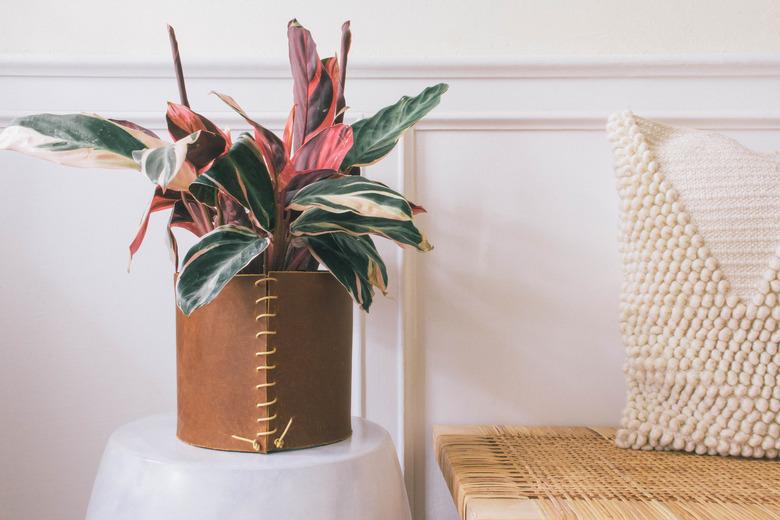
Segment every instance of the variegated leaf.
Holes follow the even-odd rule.
[[[305,143],[295,154],[293,161],[296,172],[300,172],[327,169],[337,170],[345,157],[353,145],[353,131],[349,126],[342,124],[337,124],[324,129]]]
[[[196,173],[192,166],[185,161],[190,147],[200,139],[201,131],[198,131],[173,143],[156,148],[149,148],[132,152],[133,157],[140,166],[141,172],[147,176],[151,181],[164,189],[171,188],[181,191],[187,190],[190,184],[196,178]]]
[[[232,144],[230,134],[222,130],[204,116],[193,111],[189,107],[175,103],[169,101],[166,116],[168,129],[171,136],[176,141],[186,138],[193,133],[200,131],[201,135],[197,142],[188,148],[187,159],[199,173],[206,170],[216,158],[227,152]]]
[[[288,25],[289,55],[293,79],[294,117],[291,150],[296,151],[312,136],[332,125],[335,117],[338,98],[338,65],[334,57],[320,61],[315,43],[309,31],[302,26],[295,20],[291,20]]]
[[[359,257],[365,258],[366,264],[365,270],[367,278],[371,285],[379,289],[383,294],[387,295],[388,276],[386,267],[371,237],[367,236],[361,236],[355,237],[343,234],[334,234],[332,235],[345,253]]]
[[[309,129],[309,135],[308,139],[334,124],[336,116],[339,110],[338,104],[340,88],[340,75],[338,59],[334,56],[321,60],[323,72],[322,83],[326,83],[327,85],[314,90],[315,96],[312,96],[311,102],[314,107],[318,107],[319,113],[322,113],[322,119],[319,124]]]
[[[0,133],[0,149],[12,150],[65,165],[85,167],[141,169],[133,159],[133,152],[152,146],[164,146],[164,142],[151,136],[140,130],[125,126],[96,115],[86,114],[69,114],[65,115],[37,114],[16,119]]]
[[[414,212],[408,201],[401,194],[381,183],[357,176],[341,176],[336,178],[322,180],[304,187],[297,192],[288,207],[293,210],[302,211],[312,208],[319,208],[325,211],[336,213],[352,212],[367,217],[376,217],[397,220],[411,220]]]
[[[270,176],[258,146],[249,134],[243,134],[237,140],[229,152],[215,161],[211,169],[199,176],[190,187],[190,191],[200,202],[215,207],[217,203],[216,192],[220,190],[233,197],[243,206],[248,209],[258,225],[265,230],[271,230],[274,223],[275,196]]]
[[[167,102],[166,121],[169,132],[171,136],[174,140],[178,140],[198,131],[204,131],[219,135],[225,140],[229,139],[229,133],[223,131],[207,118],[186,106],[172,102]]]
[[[273,175],[277,175],[283,171],[285,164],[288,160],[284,145],[281,139],[275,134],[250,118],[238,103],[230,96],[213,91],[213,93],[240,115],[244,120],[252,126],[254,130],[255,140],[259,146],[268,166],[270,166]]]
[[[295,117],[295,105],[293,105],[288,115],[288,117],[283,130],[282,139],[285,151],[286,156],[291,156],[292,152],[293,128],[294,121]]]
[[[339,123],[343,122],[344,114],[346,110],[345,91],[347,65],[349,52],[351,45],[351,38],[350,21],[345,21],[342,26],[342,31],[339,60],[339,86],[337,99],[336,112],[334,123]]]
[[[350,167],[370,165],[385,156],[395,146],[403,132],[415,124],[438,104],[442,95],[447,91],[448,85],[442,83],[425,89],[418,95],[414,97],[403,96],[396,104],[384,108],[371,117],[357,121],[352,125],[354,136],[354,145],[344,160],[340,169],[346,172]]]
[[[337,233],[318,236],[309,236],[302,239],[316,259],[328,269],[350,293],[356,301],[365,311],[369,310],[373,297],[373,286],[378,287],[384,294],[387,284],[387,274],[386,269],[371,239],[365,236],[358,237]]]
[[[329,178],[334,178],[342,176],[335,170],[315,170],[313,171],[305,172],[293,177],[289,184],[286,186],[285,199],[285,204],[289,204],[300,189],[310,184]]]
[[[159,137],[155,132],[130,121],[110,118],[108,120],[122,127],[132,135],[148,146],[157,146],[161,141]]]
[[[432,247],[411,220],[399,220],[371,217],[367,217],[350,212],[340,213],[331,213],[318,208],[312,208],[305,211],[293,221],[290,227],[291,233],[295,236],[313,236],[331,233],[344,233],[356,236],[372,234],[385,237],[400,244],[412,246],[422,251],[430,251]]]
[[[205,131],[200,131],[200,136],[198,140],[189,146],[186,156],[187,162],[191,164],[198,174],[207,170],[212,166],[214,161],[228,151],[230,146],[220,135]]]
[[[252,229],[230,225],[224,225],[203,236],[201,240],[190,249],[183,261],[183,265],[176,284],[176,294],[179,307],[185,315],[189,315],[196,309],[212,301],[232,278],[252,260],[264,251],[269,246],[269,239],[258,236]]]

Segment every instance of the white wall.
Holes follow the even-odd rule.
[[[617,336],[616,307],[619,278],[616,236],[616,203],[608,147],[602,129],[607,112],[626,107],[680,124],[721,129],[762,150],[776,147],[780,133],[780,40],[775,2],[632,2],[493,2],[490,7],[454,9],[432,2],[369,6],[356,2],[332,11],[318,3],[275,6],[241,1],[216,11],[211,2],[193,2],[186,16],[170,2],[146,3],[81,2],[78,9],[33,1],[5,6],[0,26],[0,61],[0,125],[24,112],[93,110],[161,129],[163,101],[175,97],[162,23],[172,20],[179,29],[193,105],[222,124],[240,130],[241,122],[206,93],[214,88],[231,94],[261,120],[277,127],[287,111],[290,95],[284,58],[284,25],[294,13],[315,30],[321,48],[336,48],[339,20],[350,15],[356,32],[349,102],[355,113],[368,113],[432,82],[447,80],[452,87],[441,106],[369,174],[407,192],[431,211],[422,221],[437,248],[431,254],[405,256],[383,244],[392,277],[390,299],[378,298],[356,345],[361,358],[354,410],[387,427],[397,445],[418,520],[452,520],[455,513],[430,451],[431,424],[493,422],[540,424],[613,423],[623,403],[622,352]],[[104,440],[123,421],[175,407],[172,281],[159,217],[153,220],[146,243],[128,276],[126,249],[150,192],[148,182],[130,172],[69,169],[4,152],[0,157],[0,242],[5,244],[0,263],[0,519],[73,519],[82,516]],[[685,51],[708,54],[679,56],[545,58],[523,54],[612,54]],[[205,41],[205,21],[223,20]],[[723,57],[720,50],[761,52]],[[98,20],[124,19],[107,30]],[[213,58],[231,50],[228,66]],[[50,17],[39,16],[45,10],[63,9]]]
[[[514,0],[454,1],[450,0],[336,1],[287,0],[283,2],[256,1],[170,0],[123,2],[112,0],[83,0],[72,2],[54,2],[50,0],[27,0],[23,2],[3,1],[3,15],[0,19],[0,52],[55,56],[72,55],[93,55],[140,58],[167,57],[167,39],[163,25],[168,22],[178,28],[187,58],[277,58],[286,52],[284,39],[286,22],[294,16],[316,31],[322,49],[338,49],[338,30],[343,19],[352,19],[355,32],[354,58],[505,57],[533,54],[559,54],[780,52],[780,4],[773,0]]]

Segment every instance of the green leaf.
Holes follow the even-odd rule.
[[[290,226],[291,233],[295,236],[313,236],[331,233],[344,233],[355,236],[373,234],[385,237],[401,244],[412,246],[422,251],[428,251],[433,248],[427,241],[411,220],[405,221],[382,218],[366,217],[349,212],[345,213],[330,213],[318,208],[307,209]]]
[[[387,154],[395,146],[403,132],[412,126],[439,104],[440,98],[448,89],[448,84],[441,83],[427,88],[415,97],[404,96],[395,104],[384,108],[371,117],[357,121],[352,125],[354,142],[353,147],[342,162],[341,170],[346,171],[351,167],[368,165],[377,161]]]
[[[345,247],[351,247],[364,254],[367,259],[366,271],[369,282],[380,290],[383,294],[387,294],[388,276],[386,267],[378,252],[372,239],[368,236],[353,237],[349,235],[339,234],[332,234],[332,236],[347,243]]]
[[[199,176],[190,186],[190,191],[201,203],[216,207],[216,189],[221,190],[235,198],[243,206],[248,209],[258,225],[265,230],[271,230],[274,224],[275,204],[274,191],[270,176],[258,147],[249,134],[242,134],[227,154],[217,159],[209,170]]]
[[[306,237],[302,239],[316,259],[326,266],[353,297],[357,304],[368,311],[372,302],[374,292],[372,286],[376,286],[385,293],[387,284],[387,270],[370,237],[364,236],[356,237],[340,233]]]
[[[132,152],[150,147],[165,146],[164,142],[139,130],[90,114],[70,114],[64,115],[38,114],[15,119],[0,135],[0,149],[9,149],[62,164],[73,166],[111,168],[129,168],[138,170],[139,166],[133,159]]]
[[[189,146],[197,142],[201,135],[201,131],[197,131],[173,143],[160,147],[133,151],[132,155],[134,159],[141,167],[141,172],[147,176],[151,181],[164,189],[171,187],[180,190],[186,190],[194,179],[196,175],[194,169],[189,165],[185,163]]]
[[[343,176],[335,178],[322,180],[311,184],[299,190],[288,205],[289,210],[304,211],[311,208],[319,208],[326,211],[336,213],[352,212],[364,216],[386,218],[396,220],[411,220],[413,215],[411,206],[401,194],[381,183],[358,176]]]
[[[269,238],[261,238],[252,229],[233,225],[223,225],[207,234],[189,250],[183,261],[183,266],[178,278],[176,288],[177,302],[184,315],[189,315],[196,309],[212,301],[230,280],[253,259],[263,252],[269,245]]]
[[[197,201],[212,208],[216,208],[217,204],[217,196],[219,189],[212,181],[196,178],[196,180],[191,183],[189,189],[190,192]]]

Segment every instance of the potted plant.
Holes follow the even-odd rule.
[[[242,117],[254,131],[235,137],[192,109],[188,103],[175,34],[169,27],[181,103],[168,103],[166,121],[173,143],[164,142],[153,132],[131,122],[87,114],[40,114],[18,118],[0,133],[0,147],[68,165],[139,170],[155,184],[153,195],[130,247],[131,258],[142,245],[151,213],[170,210],[167,231],[176,271],[178,437],[191,444],[218,449],[264,452],[326,444],[350,435],[350,405],[352,310],[349,296],[367,312],[376,288],[385,293],[388,275],[370,235],[377,235],[424,252],[432,248],[414,223],[414,215],[424,210],[390,188],[361,175],[361,168],[382,159],[395,145],[402,133],[435,107],[448,85],[437,84],[350,125],[344,123],[346,69],[351,36],[349,21],[343,25],[339,57],[320,59],[310,32],[293,19],[288,25],[289,50],[293,81],[293,107],[281,138],[253,120],[229,95],[215,94]],[[179,262],[173,227],[185,229],[200,237]]]

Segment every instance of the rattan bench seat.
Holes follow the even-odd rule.
[[[775,461],[691,455],[682,453],[623,450],[614,446],[614,430],[609,428],[568,427],[532,428],[501,426],[437,426],[434,430],[434,446],[439,465],[463,520],[635,520],[705,520],[780,519],[780,463]]]

